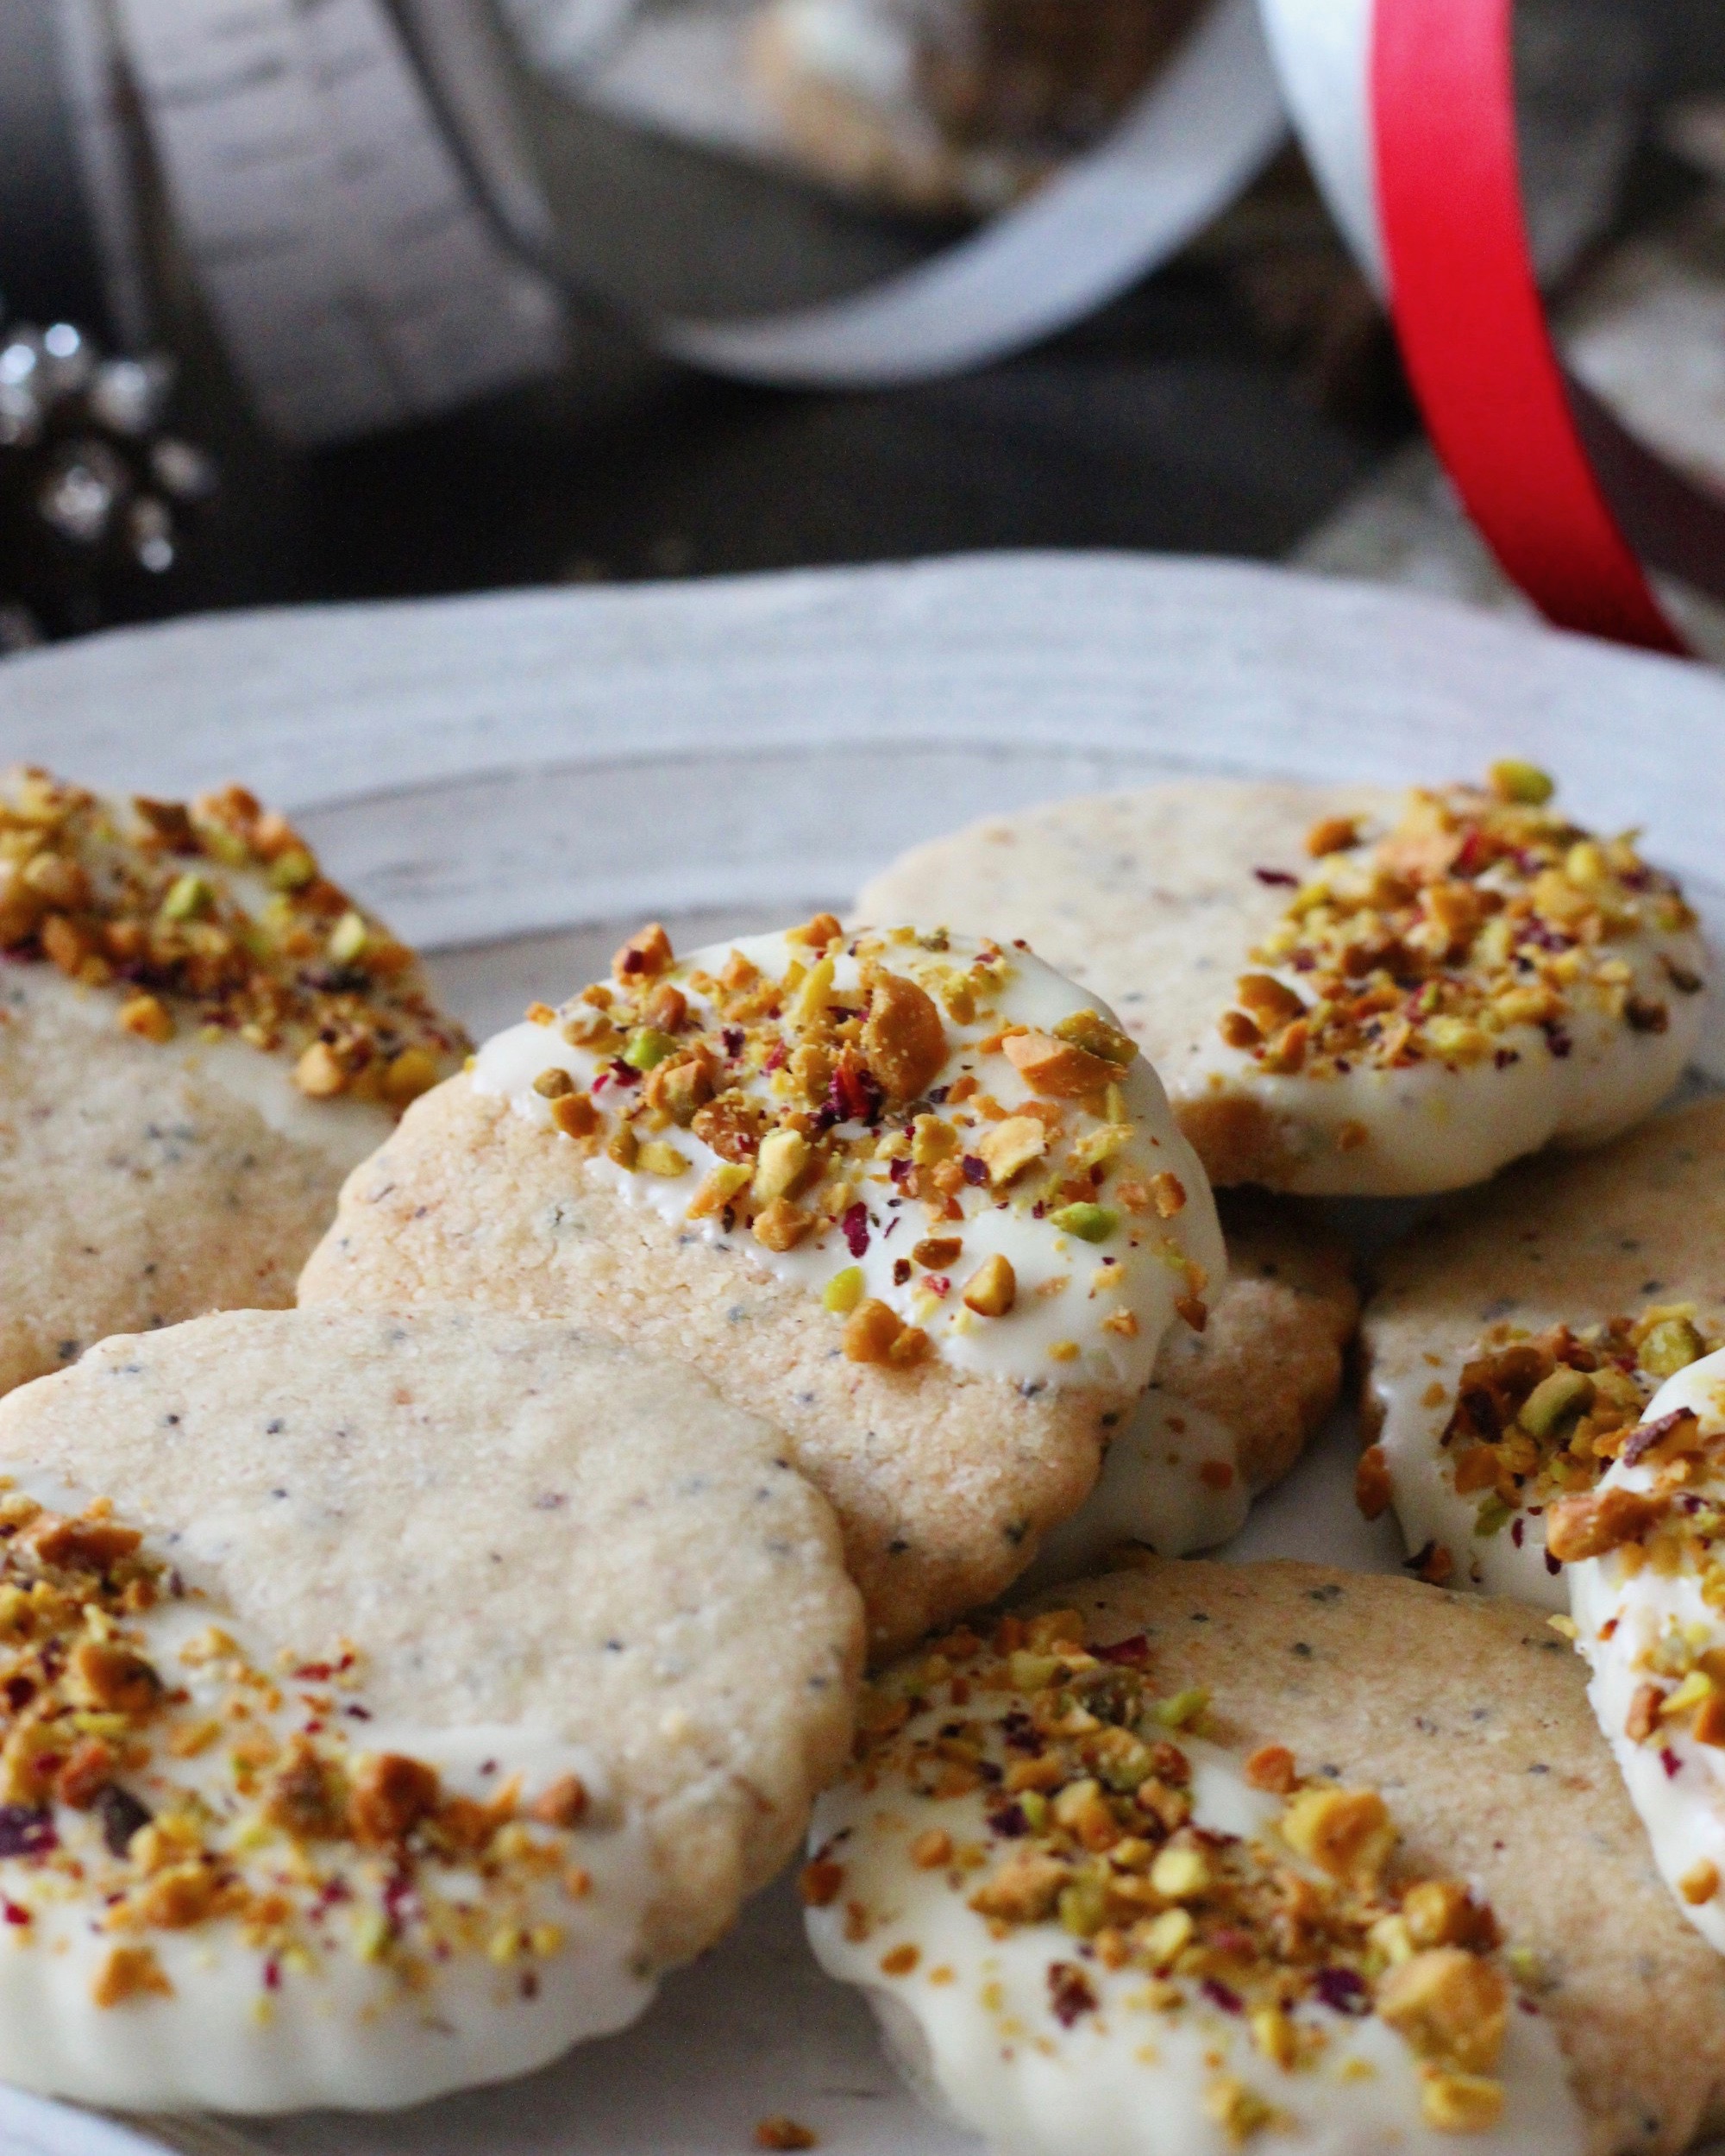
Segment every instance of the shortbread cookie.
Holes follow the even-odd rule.
[[[1552,1514],[1552,1543],[1567,1560],[1576,1642],[1592,1669],[1590,1696],[1676,1902],[1714,1948],[1725,1954],[1725,1352],[1716,1352],[1679,1370],[1661,1388],[1596,1491],[1561,1500]]]
[[[449,1311],[399,1316],[323,1312],[229,1313],[98,1345],[72,1370],[16,1391],[0,1405],[0,1457],[16,1481],[0,1503],[0,1886],[9,1942],[0,1954],[0,2075],[34,2088],[127,2108],[385,2106],[525,2071],[639,2013],[659,1970],[701,1949],[796,1846],[812,1795],[845,1758],[863,1629],[829,1507],[786,1461],[780,1434],[722,1401],[692,1373],[573,1326]]]
[[[1095,1570],[1122,1545],[1137,1545],[1170,1557],[1218,1546],[1243,1525],[1252,1500],[1286,1476],[1333,1409],[1340,1391],[1346,1350],[1358,1319],[1358,1300],[1346,1247],[1300,1215],[1289,1201],[1226,1192],[1220,1205],[1227,1250],[1227,1275],[1202,1334],[1179,1327],[1164,1344],[1150,1387],[1109,1447],[1098,1484],[1077,1514],[1046,1538],[1031,1584],[1074,1578]]]
[[[1630,837],[1596,842],[1555,809],[1545,774],[1515,763],[1496,766],[1485,789],[1456,786],[1407,795],[1214,780],[1173,784],[999,818],[912,853],[862,892],[861,917],[993,923],[1109,1000],[1157,1068],[1213,1180],[1319,1194],[1416,1194],[1465,1187],[1547,1144],[1581,1147],[1605,1142],[1650,1113],[1681,1075],[1699,1037],[1706,961],[1692,915],[1674,883],[1645,864]]]
[[[860,1764],[817,1808],[803,1886],[816,1952],[833,1973],[867,1987],[917,2077],[1012,2156],[1295,2148],[1365,2153],[1386,2147],[1678,2152],[1725,2116],[1725,1968],[1676,1915],[1587,1708],[1580,1670],[1539,1617],[1512,1604],[1444,1595],[1414,1583],[1302,1566],[1148,1563],[1062,1595],[1069,1608],[1004,1620],[987,1645],[964,1633],[889,1671],[865,1696]]]
[[[96,1338],[174,1322],[215,1307],[289,1304],[298,1269],[329,1219],[342,1176],[386,1137],[402,1106],[458,1067],[465,1037],[433,1005],[414,956],[324,878],[291,826],[235,787],[192,805],[110,802],[25,771],[0,780],[0,1391],[71,1361]]]
[[[568,1313],[698,1365],[725,1396],[770,1415],[838,1513],[878,1651],[902,1645],[1003,1589],[1090,1490],[1106,1439],[1141,1393],[1170,1327],[1202,1328],[1225,1260],[1210,1191],[1151,1069],[1107,1012],[1024,951],[903,930],[847,941],[825,915],[799,931],[674,958],[661,929],[645,931],[618,952],[613,980],[495,1038],[467,1074],[417,1105],[391,1143],[347,1183],[336,1223],[305,1269],[303,1300],[389,1306],[469,1300],[524,1314]]]
[[[1483,1586],[1559,1612],[1569,1608],[1569,1584],[1544,1532],[1548,1506],[1596,1485],[1661,1382],[1725,1339],[1725,1099],[1711,1099],[1665,1116],[1585,1160],[1528,1163],[1387,1255],[1363,1327],[1369,1363],[1364,1416],[1374,1439],[1359,1470],[1359,1501],[1371,1517],[1393,1506],[1420,1570],[1441,1584]]]

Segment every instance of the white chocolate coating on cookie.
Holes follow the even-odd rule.
[[[1163,1338],[1182,1309],[1190,1321],[1223,1276],[1226,1260],[1209,1189],[1195,1156],[1177,1131],[1157,1075],[1141,1056],[1104,1069],[1107,1097],[1041,1099],[1002,1046],[1003,1031],[1044,1036],[1086,1012],[1112,1029],[1112,1014],[1024,950],[900,931],[835,942],[825,957],[780,934],[694,952],[660,976],[687,1000],[689,1032],[721,1042],[723,1086],[766,1116],[799,1115],[831,1163],[795,1244],[771,1249],[722,1205],[691,1213],[729,1164],[693,1128],[666,1117],[628,1168],[590,1139],[590,1163],[625,1204],[641,1206],[844,1311],[865,1300],[883,1304],[957,1371],[1023,1382],[1145,1386]],[[832,1122],[830,1111],[800,1109],[782,1054],[724,1022],[718,981],[734,950],[768,983],[806,979],[820,964],[826,1008],[853,1017],[868,1005],[863,964],[915,984],[939,1012],[944,1049],[909,1100]],[[472,1075],[476,1091],[503,1095],[554,1143],[565,1143],[539,1079],[559,1071],[603,1113],[641,1082],[615,1053],[573,1044],[567,1027],[584,1021],[579,1002],[499,1034],[480,1050]],[[996,1258],[1010,1268],[1011,1307],[992,1316],[966,1304],[971,1283]],[[1027,1138],[1024,1165],[1001,1175],[984,1158],[1001,1135]],[[944,1219],[927,1219],[933,1187],[915,1182],[951,1164]],[[1070,1194],[1094,1162],[1098,1171],[1082,1203]],[[914,1160],[930,1125],[940,1160]]]
[[[413,954],[323,874],[315,856],[286,820],[237,786],[183,803],[102,798],[30,768],[0,774],[0,952],[81,985],[121,1035],[163,1048],[189,1040],[239,1047],[274,1058],[277,1083],[292,1080],[307,1105],[370,1101],[395,1113],[448,1073],[467,1043],[460,1027],[437,1012]],[[256,1103],[270,1097],[269,1081],[235,1072],[230,1081]]]
[[[1591,1667],[1590,1698],[1649,1836],[1656,1864],[1684,1912],[1715,1948],[1725,1949],[1725,1574],[1718,1551],[1725,1518],[1725,1351],[1697,1361],[1665,1382],[1648,1407],[1644,1433],[1684,1413],[1695,1419],[1634,1458],[1633,1445],[1599,1486],[1591,1516],[1605,1524],[1598,1538],[1615,1545],[1567,1566],[1578,1647]],[[1612,1520],[1608,1507],[1635,1497],[1660,1503],[1664,1518]]]
[[[343,1176],[376,1150],[395,1125],[396,1113],[382,1102],[348,1097],[314,1100],[292,1082],[291,1068],[277,1056],[263,1055],[230,1035],[207,1036],[190,1031],[161,1045],[116,1034],[111,998],[105,993],[68,980],[52,968],[21,967],[0,970],[0,1021],[35,1031],[51,1026],[57,1035],[75,1034],[90,1056],[124,1061],[143,1088],[179,1094],[189,1119],[196,1120],[199,1099],[215,1095],[230,1110],[254,1111],[270,1132],[322,1159],[336,1177]]]
[[[1277,1187],[1310,1195],[1416,1195],[1449,1191],[1484,1181],[1508,1163],[1552,1144],[1581,1149],[1605,1144],[1653,1113],[1678,1082],[1699,1039],[1702,1010],[1692,1001],[1684,1006],[1684,1023],[1663,1035],[1631,1033],[1608,1012],[1588,1007],[1576,1013],[1568,1034],[1572,1045],[1561,1062],[1552,1056],[1546,1036],[1532,1026],[1506,1028],[1499,1046],[1514,1065],[1426,1063],[1411,1069],[1353,1069],[1340,1075],[1310,1077],[1267,1075],[1220,1040],[1205,1044],[1193,1066],[1201,1081],[1214,1080],[1218,1091],[1246,1095],[1259,1103],[1280,1131],[1302,1134]],[[1694,938],[1653,939],[1626,957],[1640,986],[1653,989],[1664,950],[1675,947],[1692,965],[1701,956]]]
[[[1550,2021],[1488,1976],[1510,2009],[1496,2044],[1487,2039],[1458,2080],[1455,2060],[1417,2056],[1410,2040],[1373,2009],[1374,1965],[1364,1933],[1331,1947],[1334,1965],[1279,1979],[1252,1960],[1263,1946],[1230,1931],[1222,1878],[1245,1880],[1242,1908],[1273,1908],[1289,1890],[1268,1882],[1305,1879],[1320,1896],[1326,1874],[1280,1835],[1284,1801],[1252,1784],[1242,1756],[1181,1726],[1202,1715],[1202,1696],[1177,1698],[1136,1725],[1140,1752],[1160,1745],[1157,1804],[1182,1800],[1187,1817],[1155,1856],[1100,1821],[1122,1808],[1071,1764],[1036,1796],[1037,1768],[1062,1748],[1049,1739],[1051,1703],[984,1677],[960,1696],[907,1670],[892,1673],[912,1695],[913,1715],[885,1760],[877,1751],[818,1805],[804,1886],[811,1941],[825,1969],[866,1990],[890,2046],[918,2091],[1007,2156],[1220,2156],[1240,2145],[1364,2156],[1385,2149],[1574,2152],[1584,2146],[1580,2115]],[[1033,1632],[1018,1659],[1044,1662],[1060,1651]],[[1392,1953],[1412,1959],[1404,1916],[1377,1920],[1401,1931]],[[1099,1710],[1117,1761],[1132,1741]],[[1076,1736],[1082,1700],[1053,1714]],[[1037,1876],[1052,1860],[1069,1883],[1057,1891]],[[1065,1808],[1071,1833],[1047,1832]],[[1109,1921],[1087,1904],[1101,1890]]]
[[[403,1106],[454,1070],[467,1044],[460,1026],[438,1011],[414,955],[329,881],[291,826],[238,787],[187,804],[104,799],[28,770],[0,774],[0,1392],[66,1364],[104,1336],[161,1326],[216,1308],[283,1307],[349,1172],[387,1138]]]
[[[659,1874],[645,1943],[656,1969],[690,1959],[723,1934],[743,1896],[773,1876],[800,1840],[810,1801],[847,1754],[862,1621],[829,1508],[786,1462],[781,1433],[721,1401],[689,1370],[574,1326],[445,1308],[397,1316],[329,1311],[234,1313],[93,1347],[74,1368],[0,1401],[0,1459],[27,1461],[112,1497],[121,1519],[148,1528],[185,1575],[234,1611],[235,1636],[327,1661],[343,1640],[359,1655],[364,1702],[380,1723],[448,1731],[503,1724],[587,1747],[650,1837]],[[23,1709],[0,1690],[0,1739]]]
[[[42,2092],[121,2108],[273,2111],[316,2105],[387,2108],[528,2071],[637,2016],[653,1992],[641,1947],[643,1920],[657,1884],[649,1841],[587,1748],[528,1726],[421,1728],[375,1718],[355,1656],[310,1663],[248,1639],[183,1553],[151,1537],[122,1563],[152,1583],[147,1608],[133,1609],[73,1559],[50,1565],[28,1554],[28,1496],[61,1518],[89,1518],[82,1495],[28,1471],[13,1478],[4,1524],[9,1683],[15,1691],[44,1680],[43,1647],[70,1631],[71,1698],[99,1695],[98,1649],[141,1658],[155,1674],[142,1708],[129,1710],[117,1686],[107,1713],[70,1713],[57,1695],[48,1720],[16,1725],[5,1758],[10,1802],[0,1814],[0,2077]],[[356,1829],[354,1793],[381,1759],[434,1778],[435,1808],[398,1839]],[[81,1575],[85,1606],[50,1625],[41,1603]],[[302,1833],[289,1821],[294,1803],[330,1814]]]
[[[1577,1331],[1563,1325],[1539,1333],[1500,1322],[1458,1357],[1418,1350],[1418,1332],[1395,1341],[1396,1353],[1373,1356],[1371,1403],[1383,1416],[1377,1442],[1363,1463],[1359,1482],[1362,1507],[1375,1517],[1383,1477],[1409,1550],[1421,1575],[1440,1585],[1480,1587],[1560,1614],[1570,1607],[1565,1567],[1547,1548],[1546,1522],[1552,1504],[1594,1489],[1645,1416],[1664,1376],[1707,1352],[1710,1345],[1686,1305],[1654,1305],[1636,1318],[1620,1317]]]
[[[1645,1115],[1676,1083],[1698,1042],[1708,968],[1693,918],[1675,884],[1642,860],[1632,838],[1592,838],[1552,805],[1546,775],[1514,763],[1495,767],[1485,787],[1439,787],[1400,797],[1381,791],[1192,780],[1026,811],[915,849],[864,888],[860,909],[1025,936],[1052,962],[1107,996],[1155,1064],[1214,1181],[1316,1194],[1409,1195],[1474,1183],[1540,1146],[1598,1144]]]
[[[1026,1592],[1096,1571],[1111,1551],[1125,1544],[1138,1544],[1170,1558],[1215,1548],[1239,1531],[1249,1514],[1252,1494],[1239,1468],[1237,1433],[1220,1417],[1167,1392],[1154,1380],[1112,1441],[1096,1485],[1078,1514],[1045,1537],[1036,1563],[1023,1583]]]
[[[1245,1099],[1283,1136],[1286,1161],[1279,1186],[1306,1193],[1408,1195],[1463,1188],[1550,1144],[1582,1149],[1603,1144],[1647,1116],[1678,1083],[1700,1039],[1708,961],[1695,918],[1673,885],[1642,863],[1630,839],[1596,840],[1548,806],[1552,783],[1537,771],[1500,765],[1485,791],[1459,787],[1411,793],[1399,823],[1380,832],[1340,818],[1333,845],[1320,826],[1309,842],[1318,858],[1278,924],[1251,952],[1231,1012],[1201,1038],[1188,1080],[1195,1097]]]
[[[1568,1609],[1569,1590],[1563,1567],[1546,1552],[1543,1505],[1531,1505],[1496,1520],[1479,1495],[1464,1495],[1456,1489],[1456,1461],[1442,1442],[1455,1407],[1460,1367],[1418,1357],[1407,1367],[1389,1371],[1380,1360],[1372,1366],[1371,1392],[1383,1418],[1378,1439],[1398,1524],[1411,1554],[1444,1550],[1452,1567],[1442,1584],[1474,1587],[1558,1614]]]

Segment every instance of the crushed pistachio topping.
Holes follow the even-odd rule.
[[[1513,1063],[1531,1052],[1561,1060],[1572,1052],[1572,1023],[1584,1012],[1645,1034],[1667,1031],[1672,1001],[1700,993],[1700,975],[1666,956],[1651,985],[1623,955],[1630,938],[1692,931],[1697,920],[1675,882],[1641,860],[1633,834],[1600,840],[1571,822],[1553,805],[1552,780],[1532,767],[1509,761],[1495,767],[1485,786],[1414,791],[1399,823],[1372,842],[1352,819],[1326,818],[1308,837],[1313,868],[1251,961],[1264,970],[1245,974],[1219,1026],[1223,1041],[1271,1075],[1339,1075],[1353,1069]]]
[[[1158,2016],[1215,2037],[1205,2106],[1240,2140],[1285,2117],[1300,2076],[1332,2072],[1350,2021],[1376,2014],[1412,2052],[1423,2117],[1440,2130],[1480,2131],[1496,2122],[1504,2102],[1497,2070],[1513,1996],[1494,1914],[1458,1882],[1408,1874],[1396,1865],[1396,1828],[1380,1795],[1302,1771],[1287,1747],[1265,1741],[1240,1757],[1207,1690],[1183,1684],[1143,1637],[1092,1641],[1078,1613],[1062,1609],[1028,1619],[1002,1618],[988,1640],[964,1628],[887,1672],[866,1692],[851,1789],[869,1806],[870,1833],[903,1834],[907,1859],[970,1909],[995,1941],[1025,1934],[1045,1944],[1048,2010],[1061,2027],[1140,2011],[1151,2051]],[[820,1846],[801,1876],[804,1902],[836,1913],[848,1942],[867,1942],[883,1977],[910,1978],[919,1971],[917,1946],[900,1940],[897,1890],[872,1907],[854,1824]],[[1220,1762],[1263,1798],[1251,1834],[1215,1832],[1197,1818],[1196,1781]],[[984,1981],[982,2004],[1005,2015],[1002,1987]],[[1002,2045],[1032,2040],[1032,2030],[1001,2019]]]
[[[1052,1382],[1087,1353],[1076,1324],[1117,1351],[1138,1337],[1142,1313],[1170,1311],[1201,1331],[1210,1276],[1189,1251],[1197,1213],[1137,1090],[1148,1074],[1131,1039],[1096,1009],[1076,1009],[1042,1027],[1012,1018],[1013,992],[1029,971],[1054,981],[1019,948],[903,929],[847,936],[834,916],[821,914],[787,935],[679,962],[662,926],[643,929],[618,951],[610,981],[591,984],[557,1012],[538,1004],[528,1015],[544,1062],[529,1081],[536,1042],[503,1036],[536,1116],[589,1157],[633,1176],[672,1217],[799,1269],[838,1324],[841,1351],[855,1362],[906,1370],[955,1341],[976,1351],[991,1336],[1034,1338],[1037,1371]],[[1036,1225],[1032,1243],[999,1250],[1002,1223]]]
[[[580,1777],[567,1774],[534,1790],[501,1770],[485,1799],[449,1792],[434,1765],[403,1752],[368,1746],[358,1656],[346,1645],[316,1661],[283,1656],[273,1673],[259,1667],[171,1566],[100,1500],[77,1514],[47,1508],[0,1477],[0,1911],[15,1947],[62,1951],[67,1926],[109,1942],[96,1960],[90,1996],[99,2009],[174,1993],[162,1956],[172,1936],[221,1937],[247,1950],[266,2016],[270,1996],[343,1958],[371,1965],[402,1994],[423,1994],[457,1957],[485,1963],[499,2002],[536,1995],[541,1967],[563,1946],[566,1915],[593,1890],[574,1833],[598,1811]]]
[[[1560,1325],[1538,1335],[1502,1323],[1491,1328],[1462,1369],[1452,1407],[1440,1438],[1453,1489],[1477,1504],[1475,1532],[1484,1539],[1505,1532],[1520,1549],[1530,1520],[1541,1520],[1559,1501],[1592,1490],[1631,1441],[1647,1405],[1665,1380],[1718,1346],[1697,1326],[1695,1305],[1651,1305],[1636,1318],[1617,1316],[1577,1332]],[[1392,1501],[1390,1478],[1383,1447],[1374,1445],[1363,1454],[1356,1476],[1356,1501],[1367,1519],[1379,1518]],[[1456,1573],[1457,1555],[1434,1542],[1415,1560],[1422,1576],[1441,1585]],[[1546,1565],[1555,1575],[1562,1564],[1547,1536]]]
[[[11,959],[49,962],[72,980],[114,996],[117,1026],[150,1043],[227,1037],[291,1059],[298,1089],[312,1100],[348,1096],[399,1110],[455,1069],[469,1045],[461,1028],[435,1008],[413,954],[323,874],[313,853],[286,820],[235,785],[186,805],[139,797],[122,805],[28,768],[0,778],[0,951]]]
[[[1631,1743],[1659,1752],[1669,1779],[1683,1771],[1682,1739],[1716,1750],[1725,1747],[1725,1422],[1680,1407],[1635,1426],[1619,1451],[1622,1463],[1640,1470],[1637,1488],[1616,1482],[1558,1502],[1546,1532],[1551,1548],[1567,1564],[1610,1557],[1619,1581],[1690,1582],[1697,1599],[1672,1608],[1635,1647],[1631,1665],[1637,1677],[1622,1730]],[[1707,1900],[1697,1872],[1684,1898],[1697,1902]],[[1600,1638],[1609,1639],[1617,1628],[1615,1619]]]

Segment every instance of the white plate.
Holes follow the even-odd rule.
[[[1725,684],[1710,674],[1403,596],[1236,565],[1070,555],[1025,556],[699,584],[235,617],[108,637],[9,661],[0,670],[0,760],[28,756],[91,781],[173,794],[237,777],[294,812],[333,869],[430,949],[443,989],[480,1033],[514,1018],[533,994],[561,995],[648,912],[685,943],[847,899],[864,874],[905,845],[993,810],[1183,770],[1395,781],[1472,774],[1500,754],[1526,755],[1562,774],[1565,799],[1584,820],[1647,826],[1653,854],[1688,879],[1717,934],[1725,924],[1718,848],[1725,832]],[[671,1979],[643,2023],[524,2082],[388,2116],[154,2124],[153,2138],[203,2156],[246,2150],[327,2156],[733,2156],[769,2112],[805,2119],[834,2156],[958,2156],[979,2145],[919,2110],[882,2062],[863,2006],[815,1971],[781,1886],[705,1963]],[[1299,1555],[1383,1568],[1402,1554],[1386,1522],[1368,1530],[1350,1501],[1352,1437],[1341,1420],[1287,1488],[1259,1509],[1231,1553]],[[0,2147],[36,2156],[121,2156],[113,2127],[0,2092]]]

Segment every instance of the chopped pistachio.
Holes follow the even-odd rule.
[[[998,1252],[989,1256],[966,1284],[963,1291],[963,1306],[982,1316],[996,1319],[1009,1314],[1014,1305],[1017,1286],[1014,1270],[1009,1260]]]
[[[678,1044],[674,1037],[655,1028],[643,1026],[635,1029],[629,1036],[622,1053],[622,1060],[634,1069],[643,1073],[650,1071],[678,1050]]]
[[[1094,1937],[1107,1920],[1107,1892],[1102,1880],[1087,1876],[1074,1881],[1061,1891],[1057,1904],[1058,1920],[1064,1931],[1082,1938]]]
[[[1189,1944],[1196,1927],[1191,1913],[1184,1908],[1174,1908],[1160,1913],[1151,1922],[1143,1941],[1146,1957],[1153,1967],[1167,1966]]]
[[[751,1171],[746,1164],[719,1162],[707,1173],[687,1207],[690,1219],[705,1219],[723,1213],[750,1184]]]
[[[1487,776],[1492,791],[1501,800],[1521,805],[1540,807],[1550,801],[1555,792],[1555,782],[1546,772],[1529,761],[1518,759],[1502,759],[1490,765]]]
[[[1440,2071],[1423,2076],[1421,2084],[1421,2109],[1427,2123],[1442,2132],[1471,2134],[1488,2131],[1497,2124],[1502,2114],[1506,2093],[1502,2084],[1488,2078],[1451,2071]]]
[[[273,887],[279,892],[291,892],[301,889],[316,880],[317,874],[317,864],[312,855],[303,848],[294,847],[283,853],[271,864],[268,879]]]
[[[1056,1038],[1124,1069],[1138,1056],[1138,1047],[1130,1037],[1104,1019],[1092,1008],[1075,1012],[1057,1022],[1051,1030]]]
[[[177,876],[163,899],[161,910],[165,918],[172,921],[183,921],[198,918],[209,911],[214,898],[214,892],[207,878],[195,872],[188,871]]]
[[[1595,1394],[1594,1380],[1586,1373],[1562,1366],[1540,1382],[1522,1406],[1519,1418],[1521,1426],[1536,1438],[1548,1437],[1565,1418],[1579,1414],[1591,1403]]]
[[[1642,1339],[1637,1356],[1640,1366],[1653,1376],[1665,1379],[1702,1357],[1707,1351],[1706,1344],[1690,1318],[1674,1316],[1655,1325]]]
[[[833,1314],[848,1315],[856,1308],[865,1294],[866,1279],[862,1266],[851,1265],[837,1273],[826,1282],[822,1297],[824,1307]]]
[[[1195,1846],[1171,1846],[1162,1850],[1155,1858],[1150,1872],[1150,1883],[1154,1890],[1173,1902],[1199,1899],[1212,1884],[1212,1872],[1201,1850]]]
[[[808,1168],[813,1151],[808,1141],[799,1131],[785,1127],[771,1132],[760,1144],[750,1193],[756,1205],[765,1206],[792,1193]]]
[[[1113,1209],[1089,1201],[1079,1201],[1057,1209],[1050,1215],[1052,1224],[1062,1232],[1074,1236],[1087,1243],[1100,1244],[1106,1241],[1116,1232],[1120,1224],[1120,1215]]]
[[[369,932],[366,920],[357,909],[350,908],[340,917],[330,934],[328,948],[331,959],[339,965],[353,965],[365,954],[369,939]]]
[[[1210,1703],[1210,1694],[1206,1688],[1194,1687],[1183,1689],[1167,1700],[1158,1702],[1152,1710],[1156,1720],[1164,1727],[1171,1728],[1185,1728],[1196,1722],[1207,1711]]]

